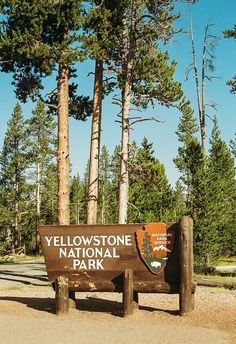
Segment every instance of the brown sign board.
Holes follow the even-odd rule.
[[[178,223],[173,224],[155,223],[153,224],[107,225],[85,225],[53,226],[39,226],[39,232],[49,281],[54,282],[59,276],[66,276],[69,280],[69,286],[71,290],[80,291],[122,291],[123,286],[122,277],[123,272],[127,269],[133,269],[134,291],[151,292],[178,292],[180,280],[179,263],[179,255],[177,235],[178,231]]]

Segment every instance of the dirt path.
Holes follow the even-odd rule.
[[[11,288],[29,285],[39,286],[44,285],[48,285],[47,273],[46,272],[44,260],[35,260],[33,261],[27,261],[19,263],[14,263],[0,264],[0,289],[7,288]]]
[[[69,316],[57,318],[54,314],[54,293],[50,287],[40,286],[0,290],[0,344],[21,344],[36,343],[85,344],[123,344],[159,342],[165,344],[191,344],[205,344],[212,343],[217,344],[236,343],[236,292],[219,289],[198,287],[196,295],[196,308],[194,312],[185,317],[178,316],[178,295],[172,295],[140,294],[140,309],[132,316],[127,319],[121,318],[121,295],[110,293],[77,293],[77,310],[71,310]]]

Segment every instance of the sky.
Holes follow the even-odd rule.
[[[202,45],[205,26],[209,24],[214,24],[211,28],[211,33],[220,37],[215,50],[215,71],[214,75],[218,77],[211,82],[206,83],[206,102],[215,102],[217,106],[217,112],[208,107],[209,116],[217,115],[222,138],[228,143],[234,136],[236,129],[236,95],[230,94],[229,88],[226,83],[236,72],[236,42],[232,39],[225,39],[222,32],[228,28],[232,28],[236,21],[236,0],[201,0],[191,7],[199,71],[200,71]],[[140,145],[144,136],[152,143],[155,151],[155,156],[164,164],[169,181],[174,186],[179,176],[173,161],[177,154],[179,144],[176,133],[180,115],[177,110],[169,109],[159,106],[155,110],[149,109],[146,115],[159,116],[163,123],[147,122],[136,124],[131,132],[131,141],[135,140]],[[169,51],[171,59],[175,59],[177,63],[175,79],[181,82],[186,96],[190,100],[195,112],[195,116],[197,119],[197,107],[195,83],[192,73],[189,77],[189,81],[185,81],[185,73],[188,66],[192,63],[191,48],[191,42],[186,34],[178,34],[169,45],[162,48]],[[72,167],[72,174],[78,174],[83,175],[89,156],[91,119],[81,122],[70,118],[70,155]],[[103,103],[102,134],[102,145],[106,145],[111,153],[116,145],[120,143],[121,131],[120,124],[115,122],[119,109],[116,105],[112,105],[112,97],[108,96]],[[8,121],[17,102],[14,92],[14,88],[11,84],[13,75],[0,73],[0,149],[1,149]],[[78,64],[78,93],[92,96],[93,76],[88,74],[94,69],[94,61],[87,61],[82,64]],[[183,17],[176,26],[185,28],[186,33],[189,26],[187,14],[189,8],[184,4],[180,4],[179,9]],[[54,77],[48,77],[44,83],[46,92],[55,88],[56,83]],[[32,109],[36,104],[28,103],[22,105],[23,113],[26,118],[30,117]],[[212,127],[212,121],[207,117],[207,140],[209,138]]]

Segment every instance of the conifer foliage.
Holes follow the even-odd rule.
[[[0,164],[1,168],[0,173],[0,177],[1,209],[2,207],[1,216],[1,221],[3,228],[1,235],[2,239],[5,240],[6,249],[12,248],[13,250],[22,243],[22,218],[27,210],[30,199],[27,199],[26,168],[28,164],[27,153],[27,148],[25,131],[26,127],[25,121],[23,117],[21,108],[18,103],[14,109],[11,119],[8,122],[7,130],[4,141],[3,147],[0,158]]]

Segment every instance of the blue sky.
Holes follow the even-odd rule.
[[[206,84],[206,100],[217,102],[217,115],[223,139],[227,142],[234,137],[236,129],[235,121],[236,103],[236,95],[230,94],[226,81],[236,74],[236,42],[231,39],[224,39],[222,31],[228,28],[232,28],[235,22],[236,0],[201,0],[191,8],[192,13],[196,45],[199,62],[199,70],[204,29],[207,24],[214,24],[211,29],[212,34],[220,36],[220,40],[215,50],[216,59],[215,64],[215,75],[220,77]],[[139,145],[145,135],[152,142],[157,157],[165,166],[168,177],[173,186],[179,176],[172,159],[177,155],[178,143],[176,133],[179,120],[179,113],[175,110],[170,110],[163,107],[157,107],[155,111],[151,110],[147,114],[160,116],[164,123],[147,122],[136,124],[131,134],[131,141],[135,140]],[[175,37],[175,39],[170,45],[165,47],[170,53],[171,59],[175,59],[178,63],[176,71],[175,78],[182,83],[187,98],[191,100],[192,105],[196,110],[196,93],[193,75],[190,76],[189,80],[185,82],[185,70],[192,61],[191,52],[191,43],[187,36],[183,34]],[[84,123],[70,119],[70,152],[73,174],[79,172],[82,176],[89,156],[91,118]],[[120,143],[121,130],[119,124],[115,123],[116,115],[119,110],[117,106],[111,104],[111,97],[107,97],[103,104],[102,137],[102,144],[106,145],[112,154],[115,145]],[[0,148],[1,148],[8,121],[17,101],[11,83],[13,76],[1,73],[0,78]],[[87,76],[93,69],[95,64],[91,61],[78,65],[79,73],[78,83],[80,94],[87,94],[91,95],[93,83],[93,76]],[[187,16],[188,8],[184,3],[178,6],[183,16],[178,25],[188,30],[188,20]],[[22,104],[24,116],[29,118],[32,108],[32,103]],[[55,79],[52,77],[45,80],[45,88],[49,90],[55,88]],[[207,119],[207,131],[208,139],[212,126],[212,121]],[[209,115],[215,114],[209,107]]]

